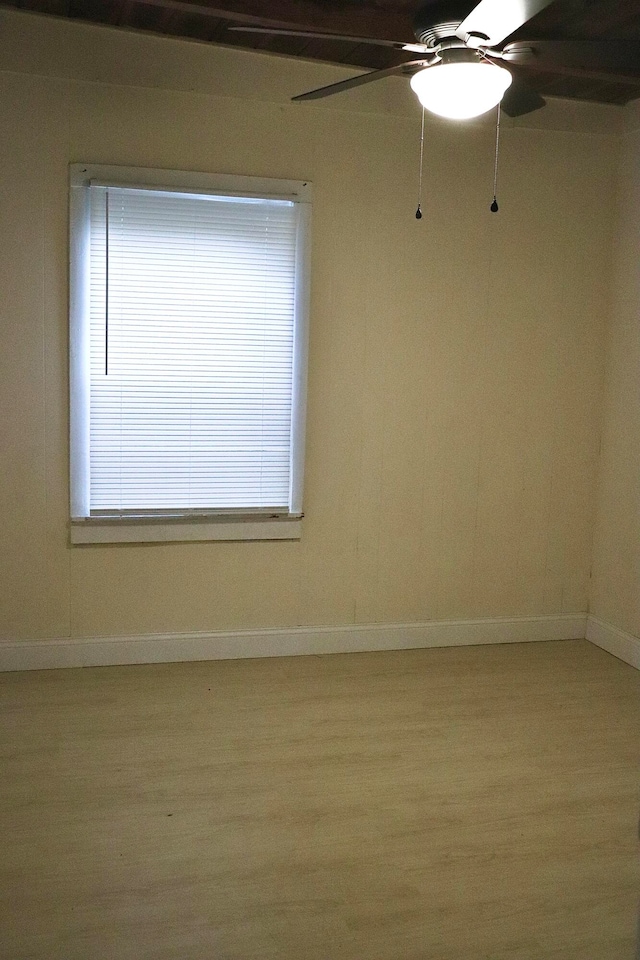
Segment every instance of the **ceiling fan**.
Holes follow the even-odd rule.
[[[637,75],[640,70],[640,40],[621,40],[539,39],[508,41],[510,36],[554,0],[435,0],[419,7],[413,22],[416,42],[374,39],[303,30],[250,26],[233,26],[230,30],[315,39],[327,39],[389,47],[418,55],[402,64],[370,72],[298,95],[292,100],[303,101],[322,98],[394,75],[408,76],[413,90],[424,107],[435,114],[454,119],[467,119],[481,115],[498,104],[511,117],[523,115],[543,107],[546,100],[505,64],[536,64],[551,69],[562,66],[564,72],[597,72],[608,77]]]

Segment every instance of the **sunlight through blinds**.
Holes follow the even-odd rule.
[[[149,189],[91,186],[90,325],[90,504],[92,513],[161,511],[254,510],[289,509],[292,423],[292,386],[295,307],[297,207],[292,201],[197,195]]]

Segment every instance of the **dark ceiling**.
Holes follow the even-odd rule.
[[[139,0],[10,0],[3,0],[4,6],[78,20],[88,21],[123,29],[131,29],[306,58],[368,69],[384,68],[412,59],[415,55],[392,49],[340,41],[276,37],[229,32],[231,25],[266,25],[411,42],[414,38],[411,25],[413,15],[424,0],[273,0]],[[557,0],[538,14],[510,39],[640,39],[640,0]],[[557,96],[605,103],[622,104],[640,97],[640,63],[622,76],[612,76],[596,70],[550,71],[528,62],[517,67],[521,76],[544,96]],[[518,0],[503,0],[507,5]]]

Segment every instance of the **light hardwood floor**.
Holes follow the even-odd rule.
[[[636,826],[639,806],[640,673],[584,641],[299,658],[66,670],[0,675],[2,772],[0,781],[3,915],[1,956],[10,960],[456,960],[625,960],[633,956],[639,873]]]

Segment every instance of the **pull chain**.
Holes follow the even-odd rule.
[[[109,246],[110,242],[109,227],[109,189],[107,188],[105,192],[105,291],[105,377],[108,373],[109,335]]]
[[[497,185],[498,167],[499,145],[501,112],[500,103],[498,103],[497,108],[496,138],[495,147],[494,175],[493,188],[493,201],[491,204],[490,209],[493,213],[498,212],[499,209],[497,201]]]
[[[419,191],[418,204],[415,216],[418,220],[422,218],[421,204],[422,194],[423,166],[424,142],[424,133],[425,109],[423,106],[422,111],[420,149],[419,180]]]

